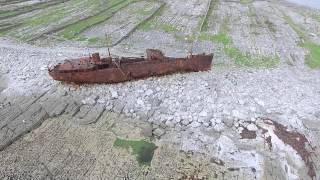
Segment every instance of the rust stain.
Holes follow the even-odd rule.
[[[95,53],[91,56],[82,58],[65,60],[65,62],[57,65],[53,68],[48,70],[50,75],[56,80],[61,81],[79,83],[116,83],[149,77],[154,76],[160,76],[180,72],[194,72],[210,70],[212,62],[213,54],[206,55],[206,54],[191,55],[184,58],[178,58],[166,57],[160,50],[146,49],[147,57],[130,57],[114,58],[110,56],[105,58],[100,58],[99,53]]]
[[[314,163],[312,160],[311,155],[312,153],[308,151],[306,146],[309,146],[312,150],[312,147],[306,136],[298,132],[290,130],[285,126],[270,119],[266,118],[261,118],[265,124],[273,125],[275,129],[274,132],[276,136],[280,139],[286,144],[291,146],[300,156],[305,163],[308,169],[308,174],[312,179],[316,179],[316,174],[315,170]]]
[[[257,136],[256,131],[251,131],[249,130],[245,127],[243,127],[243,131],[240,133],[241,139],[256,139]]]

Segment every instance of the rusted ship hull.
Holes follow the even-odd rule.
[[[149,77],[154,76],[160,76],[174,73],[179,72],[193,72],[210,70],[212,61],[213,55],[195,55],[188,58],[159,58],[151,59],[147,60],[143,58],[133,58],[129,60],[122,61],[118,64],[115,63],[111,66],[107,68],[102,68],[96,67],[89,69],[77,69],[60,71],[57,65],[53,70],[49,70],[49,74],[56,80],[61,81],[79,83],[115,83],[127,81]]]

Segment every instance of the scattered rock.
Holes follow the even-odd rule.
[[[185,126],[189,125],[190,123],[190,121],[186,119],[185,119],[181,121],[181,124]]]
[[[232,110],[232,113],[233,117],[237,118],[238,119],[245,119],[248,117],[245,115],[246,114],[238,110]]]
[[[155,136],[160,137],[165,134],[165,130],[162,129],[162,128],[158,128],[154,130],[153,133]]]
[[[207,117],[208,115],[207,111],[204,110],[200,112],[199,116],[202,117]]]
[[[146,96],[149,96],[153,94],[153,91],[150,89],[148,89],[145,93]]]
[[[257,131],[258,129],[256,125],[254,124],[249,124],[247,127],[248,130],[251,131]]]
[[[228,127],[232,127],[234,124],[234,120],[230,118],[226,118],[222,119],[223,123]]]
[[[118,99],[119,95],[118,95],[117,91],[116,91],[112,89],[110,91],[111,94],[111,98],[114,99]]]
[[[92,105],[92,106],[96,104],[98,97],[99,96],[90,96],[92,97],[88,97],[80,102],[84,103],[82,104]]]
[[[214,130],[220,132],[224,130],[225,128],[224,124],[221,123],[219,124],[214,125]]]
[[[166,121],[165,125],[168,127],[173,128],[175,125],[173,121],[168,121],[170,120]]]
[[[201,123],[197,122],[198,121],[193,121],[195,122],[192,122],[189,126],[193,128],[196,128],[201,126]]]

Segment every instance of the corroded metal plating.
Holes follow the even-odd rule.
[[[57,65],[51,69],[48,70],[50,75],[56,80],[61,81],[80,83],[115,83],[154,76],[158,76],[170,74],[178,72],[193,72],[210,70],[213,56],[213,54],[206,55],[206,54],[193,55],[183,58],[178,58],[166,57],[160,50],[146,49],[147,57],[129,57],[115,58],[111,57],[104,58],[100,58],[99,53],[95,53],[88,57],[75,59],[65,60],[65,62]]]

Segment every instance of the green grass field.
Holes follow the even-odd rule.
[[[297,24],[287,15],[283,12],[284,16],[284,18],[293,30],[296,32],[300,39],[300,46],[304,48],[308,51],[308,53],[305,58],[305,64],[311,68],[313,69],[320,68],[320,45],[316,43],[312,42],[312,41],[306,34],[305,30]]]

